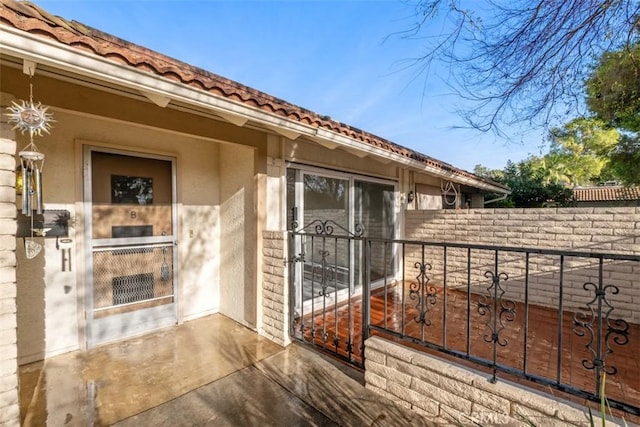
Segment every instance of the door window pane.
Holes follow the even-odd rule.
[[[370,239],[393,239],[395,235],[395,219],[394,198],[395,190],[393,185],[360,181],[355,181],[355,222],[364,226],[365,234]],[[371,258],[370,262],[371,272],[371,280],[377,280],[393,273],[393,258],[390,247],[386,247],[380,242],[371,242]]]
[[[92,223],[94,239],[163,236],[172,235],[172,161],[130,156],[110,153],[94,152],[92,156]]]
[[[303,181],[304,222],[300,226],[314,225],[308,229],[308,233],[316,233],[315,226],[325,224],[333,228],[333,232],[329,236],[305,237],[305,252],[309,261],[306,266],[305,277],[319,285],[318,290],[313,291],[316,297],[319,292],[328,293],[349,287],[350,274],[349,270],[350,258],[349,239],[334,236],[346,236],[349,225],[349,180],[305,174]],[[325,228],[320,234],[329,234]]]

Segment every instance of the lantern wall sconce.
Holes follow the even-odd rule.
[[[414,191],[409,191],[409,193],[407,195],[407,199],[408,203],[412,203],[414,201],[415,197]]]
[[[22,196],[23,186],[22,168],[21,164],[16,168],[15,173],[16,180],[15,185],[15,191],[17,196]]]

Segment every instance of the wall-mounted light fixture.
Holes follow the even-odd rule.
[[[22,195],[23,189],[22,165],[20,164],[16,169],[15,173],[16,177],[15,188],[16,195]]]
[[[409,191],[409,193],[407,195],[407,199],[408,203],[412,203],[414,201],[415,197],[414,191]]]

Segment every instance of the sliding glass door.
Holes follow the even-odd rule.
[[[394,184],[354,180],[354,187],[355,192],[354,214],[356,223],[363,226],[367,238],[389,240],[395,238],[396,234],[395,193],[395,188]],[[373,241],[370,247],[370,281],[375,282],[394,274],[394,258],[392,252],[392,248],[379,241]]]
[[[362,263],[362,240],[352,238],[359,235],[377,239],[390,239],[396,236],[396,190],[393,182],[315,169],[292,168],[287,171],[287,201],[289,229],[302,232],[295,241],[296,253],[304,254],[304,261],[299,263],[296,275],[299,279],[297,305],[321,298],[340,298],[341,294],[352,295],[360,290],[364,273]],[[394,258],[381,244],[372,245],[370,265],[372,282],[394,274]]]

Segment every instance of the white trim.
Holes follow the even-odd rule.
[[[335,145],[360,153],[364,157],[369,155],[390,161],[446,179],[497,193],[505,193],[504,189],[485,182],[446,171],[343,135],[336,132],[303,124],[206,92],[124,64],[119,64],[105,58],[8,26],[0,26],[2,53],[100,81],[130,89],[149,98],[153,97],[160,100],[169,99],[174,102],[197,106],[221,115],[225,119],[238,124],[251,120],[260,124],[286,137],[306,136],[328,147]]]

